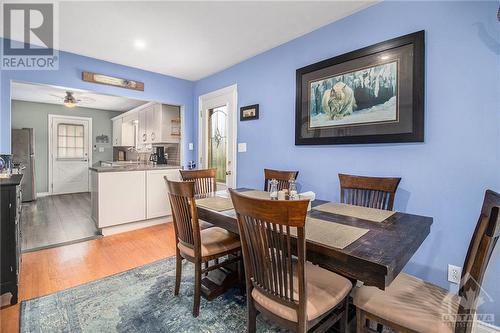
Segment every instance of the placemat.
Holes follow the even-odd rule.
[[[313,208],[315,210],[341,215],[353,217],[365,220],[376,222],[381,222],[385,220],[391,216],[396,212],[359,206],[337,203],[330,202],[317,206]]]
[[[214,196],[216,197],[210,197],[201,199],[197,199],[196,202],[197,206],[199,206],[220,212],[221,211],[229,210],[234,208],[232,202],[233,201],[229,198],[225,197]]]
[[[240,194],[248,196],[255,198],[262,199],[270,199],[270,193],[265,191],[251,190],[253,191],[246,191],[238,192],[238,194]]]
[[[306,239],[318,243],[331,247],[343,249],[357,240],[369,231],[368,229],[360,228],[323,220],[309,217],[307,217],[305,226],[306,234]],[[291,228],[291,233],[296,234],[296,228]]]

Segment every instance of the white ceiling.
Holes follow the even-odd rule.
[[[76,106],[90,108],[103,110],[120,111],[127,111],[146,103],[145,101],[138,100],[122,97],[94,93],[82,90],[53,86],[32,84],[16,82],[12,82],[12,88],[11,92],[13,100],[19,100],[24,101],[45,103],[63,105],[63,100],[66,94],[66,91],[72,91],[75,98],[80,100]]]
[[[354,1],[277,1],[273,2],[261,1],[224,1],[220,2],[210,1],[199,2],[189,1],[182,2],[166,1],[68,1],[60,2],[59,10],[60,49],[79,54],[190,80],[197,80],[222,70],[251,57],[367,7],[376,2],[370,1]]]

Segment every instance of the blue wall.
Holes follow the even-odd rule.
[[[11,80],[61,86],[71,88],[88,90],[95,92],[159,102],[185,106],[186,123],[184,127],[185,145],[193,140],[192,122],[193,104],[193,82],[142,70],[65,52],[59,52],[59,71],[1,71],[0,100],[0,153],[9,153],[11,145],[10,140],[11,115],[10,94],[10,84]],[[144,92],[90,83],[82,81],[81,76],[83,70],[137,80],[146,83]],[[192,159],[192,151],[184,150],[184,162]]]
[[[435,217],[431,234],[407,266],[406,271],[444,287],[448,287],[446,272],[448,263],[462,266],[470,237],[477,219],[484,191],[488,187],[500,192],[500,57],[500,24],[496,18],[498,2],[426,2],[384,2],[275,48],[195,83],[194,103],[197,110],[197,96],[233,84],[238,84],[238,106],[260,103],[260,120],[238,123],[238,141],[247,143],[247,152],[238,154],[238,186],[262,187],[263,167],[300,170],[299,179],[303,190],[313,190],[322,199],[339,200],[337,173],[402,177],[395,204],[396,210]],[[295,70],[309,64],[382,41],[420,30],[426,30],[425,143],[328,146],[294,146],[295,86]],[[483,311],[496,311],[496,323],[500,325],[500,285],[494,282],[500,275],[499,249],[487,274],[486,290],[497,302],[484,304]]]

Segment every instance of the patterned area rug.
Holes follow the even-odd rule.
[[[212,301],[201,300],[200,315],[196,319],[191,316],[194,289],[193,265],[185,262],[183,268],[183,277],[179,296],[174,296],[175,276],[175,258],[171,257],[96,281],[49,295],[25,301],[21,305],[21,332],[218,332],[246,332],[246,309],[245,298],[235,289]],[[282,330],[258,316],[257,332],[281,332]]]

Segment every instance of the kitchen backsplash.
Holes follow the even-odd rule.
[[[120,155],[125,156],[126,160],[134,161],[137,160],[138,154],[139,154],[139,159],[144,162],[148,162],[151,153],[139,153],[133,150],[129,151],[126,147],[113,147],[113,160],[116,161],[120,160]],[[174,143],[169,144],[155,145],[153,148],[153,152],[155,146],[161,146],[165,147],[165,152],[168,156],[167,163],[170,165],[180,165],[180,144]]]

